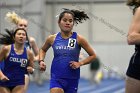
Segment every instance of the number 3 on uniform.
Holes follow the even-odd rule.
[[[70,38],[69,37],[68,47],[73,48],[75,48],[76,43],[76,39]]]

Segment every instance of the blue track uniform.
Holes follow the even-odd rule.
[[[77,41],[77,33],[75,32],[73,32],[72,36],[70,38],[66,39],[65,39],[61,37],[61,33],[59,32],[56,37],[54,42],[52,46],[54,54],[54,56],[51,67],[51,84],[50,88],[57,87],[63,88],[65,92],[66,93],[75,93],[77,92],[73,92],[71,91],[76,91],[78,86],[78,81],[80,77],[80,68],[76,69],[72,69],[70,66],[70,61],[74,61],[78,62],[79,60],[79,56],[81,48],[78,44]],[[71,89],[71,90],[68,89],[72,88]]]
[[[3,69],[4,69],[4,62],[2,62],[4,61],[0,62],[0,70]],[[27,49],[31,49],[30,48],[28,41],[25,42],[25,46]],[[28,71],[26,69],[26,74],[28,74]]]
[[[14,50],[14,46],[12,43],[10,52],[8,56],[4,61],[4,65],[5,63],[4,69],[2,69],[3,74],[7,76],[10,80],[5,82],[1,82],[0,80],[0,86],[9,87],[13,87],[19,85],[24,85],[24,74],[25,74],[28,62],[27,57],[27,52],[26,48],[24,48],[24,52],[21,54],[16,54]]]
[[[0,70],[3,70],[4,68],[4,61],[1,61],[0,64]]]

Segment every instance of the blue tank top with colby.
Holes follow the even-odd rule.
[[[54,54],[54,56],[51,67],[51,78],[63,78],[74,79],[78,79],[80,76],[80,68],[76,69],[72,69],[70,66],[70,61],[74,61],[78,62],[79,60],[79,56],[81,48],[78,44],[77,41],[77,33],[75,32],[73,32],[72,36],[70,38],[66,39],[62,38],[61,33],[59,32],[56,37],[54,42],[52,46]]]
[[[4,82],[0,82],[0,85],[3,86],[11,86],[24,85],[24,74],[25,74],[28,62],[27,55],[27,51],[25,47],[24,48],[24,52],[21,54],[16,54],[16,52],[14,50],[14,46],[12,43],[10,52],[8,56],[4,61],[5,65],[3,70],[1,71],[11,80]]]

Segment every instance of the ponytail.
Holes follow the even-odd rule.
[[[59,15],[59,23],[60,21],[66,12],[67,13],[68,13],[72,15],[75,23],[78,24],[78,23],[82,23],[83,21],[84,19],[84,21],[90,18],[88,16],[84,11],[74,10],[75,9],[72,10],[64,8],[63,7],[64,11]]]

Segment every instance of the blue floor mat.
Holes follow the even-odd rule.
[[[100,84],[96,84],[91,82],[90,81],[83,78],[81,78],[79,84],[79,86],[78,93],[124,93],[125,89],[124,91],[125,83],[126,82],[122,79],[106,79],[102,80]],[[30,82],[29,87],[27,93],[49,93],[49,81],[44,81],[43,85],[39,86],[35,83],[34,82]]]

